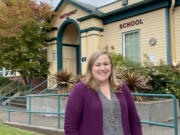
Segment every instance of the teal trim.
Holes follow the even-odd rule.
[[[49,29],[45,31],[50,32],[51,32],[59,29],[57,28],[59,27],[52,27]]]
[[[176,0],[175,2],[175,6],[180,6],[180,0]]]
[[[107,14],[103,17],[103,24],[106,24],[121,20],[127,18],[138,15],[158,9],[163,8],[168,6],[169,4],[168,0],[148,0],[140,2],[139,2],[135,4],[128,6],[119,9],[114,11]]]
[[[82,33],[95,30],[96,31],[100,31],[101,32],[105,30],[102,28],[94,27],[90,27],[82,30],[80,30],[80,33]]]
[[[166,8],[165,10],[166,24],[166,47],[167,51],[166,49],[167,53],[167,63],[169,66],[172,62],[171,61],[171,51],[170,36],[170,20],[168,19],[170,19],[169,15],[170,17],[169,12],[169,8]]]
[[[85,11],[91,14],[92,10],[90,10],[86,8],[82,7],[84,6],[79,5],[74,2],[70,0],[61,0],[61,1],[57,6],[54,11],[57,12],[64,2],[67,2]]]
[[[103,35],[97,34],[90,34],[87,36],[101,36]]]
[[[57,12],[61,6],[64,2],[66,0],[61,0],[58,4],[54,11]]]
[[[79,54],[78,52],[77,57],[77,58],[81,58],[81,45],[80,32],[80,28],[78,24],[75,20],[67,18],[60,27],[57,35],[57,71],[61,70],[63,66],[62,57],[62,52],[63,54],[62,49],[63,44],[62,41],[63,37],[64,29],[67,25],[71,23],[75,24],[75,26],[76,26],[78,30],[79,40],[79,46],[77,47],[78,49]],[[77,62],[79,61],[77,61],[76,65],[79,65],[79,69],[77,74],[81,74],[82,72],[82,68],[81,61]]]
[[[47,46],[57,45],[57,43],[53,43],[51,44],[47,44],[44,46],[48,47]]]
[[[57,40],[57,37],[52,37],[54,38],[51,38],[45,41],[47,42],[51,42]]]
[[[64,44],[63,42],[63,46],[76,47],[80,46],[78,45],[68,44]]]
[[[95,17],[94,15],[88,15],[83,17],[76,19],[81,22]]]

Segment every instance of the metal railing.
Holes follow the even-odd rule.
[[[174,120],[174,124],[170,124],[164,123],[154,122],[141,120],[141,123],[146,124],[154,125],[159,126],[174,128],[175,134],[176,135],[178,135],[178,123],[177,108],[176,97],[174,95],[170,94],[153,94],[137,93],[133,93],[133,96],[139,96],[154,97],[162,97],[160,98],[165,97],[167,98],[168,97],[173,99],[173,108]]]
[[[60,129],[60,124],[61,126],[60,120],[60,116],[65,114],[61,111],[61,110],[60,106],[61,102],[60,98],[63,96],[68,96],[71,94],[53,94],[43,95],[37,94],[39,95],[30,95],[24,96],[6,97],[7,98],[8,98],[8,109],[2,108],[3,111],[7,111],[8,113],[8,120],[10,123],[11,117],[11,112],[22,112],[29,113],[29,119],[28,124],[31,125],[31,124],[32,118],[31,120],[32,113],[43,114],[56,114],[58,117],[58,129]],[[33,111],[31,110],[32,104],[31,105],[32,98],[39,97],[48,97],[50,96],[56,96],[58,97],[57,101],[58,105],[58,111],[56,112],[49,112],[37,111]],[[170,124],[157,122],[147,121],[141,120],[142,125],[143,124],[147,124],[159,126],[174,128],[175,134],[176,135],[178,135],[178,121],[177,110],[176,97],[174,95],[170,94],[153,94],[137,93],[133,93],[133,96],[140,96],[157,97],[168,97],[173,99],[173,110],[174,120],[174,124]],[[12,98],[24,98],[28,99],[29,102],[29,106],[28,110],[12,110],[11,107],[10,103]]]
[[[32,95],[22,96],[6,97],[7,99],[8,97],[8,107],[7,109],[2,106],[2,111],[7,111],[8,113],[8,122],[12,121],[11,120],[11,112],[20,112],[29,113],[28,125],[31,125],[32,121],[32,113],[41,114],[56,114],[58,117],[58,122],[57,120],[58,125],[58,129],[60,129],[61,124],[60,121],[60,117],[61,115],[65,115],[65,113],[63,112],[61,112],[61,110],[60,106],[61,102],[60,98],[63,96],[68,96],[71,94],[55,94],[41,95],[37,94],[39,95]],[[31,110],[32,104],[31,105],[32,98],[39,97],[51,97],[49,96],[58,97],[57,99],[58,107],[58,111],[56,112],[49,112],[37,111],[33,111]],[[11,109],[11,105],[10,104],[12,99],[14,99],[15,98],[26,98],[27,101],[28,99],[28,110],[15,110]]]
[[[20,80],[16,80],[16,81],[11,82],[5,86],[1,88],[0,89],[0,103],[4,103],[3,102],[4,97],[9,96],[10,96],[15,93],[19,92],[26,88],[26,86],[24,86],[18,81]]]

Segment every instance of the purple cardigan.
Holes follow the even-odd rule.
[[[81,82],[78,82],[74,87],[70,96],[69,96],[66,108],[65,117],[65,122],[64,126],[65,130],[65,135],[103,135],[103,118],[102,105],[99,97],[98,94],[93,92],[89,89]],[[120,102],[122,119],[123,131],[124,129],[124,135],[142,135],[142,129],[139,117],[137,113],[137,112],[133,98],[129,89],[126,84],[123,84],[122,87],[123,92],[121,93],[116,93],[116,95]]]

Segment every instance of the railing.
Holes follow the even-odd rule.
[[[46,80],[45,80],[39,84],[25,92],[25,95],[34,93],[37,94],[41,94],[46,92],[47,93],[51,93],[53,88],[54,90],[56,86],[57,88],[57,79],[53,77],[50,77]],[[36,91],[37,87],[38,89],[39,87],[43,87],[40,91]]]
[[[45,95],[41,95],[37,94],[39,95],[31,95],[23,96],[9,97],[5,97],[8,98],[8,109],[2,108],[3,111],[7,111],[8,113],[8,120],[10,123],[11,117],[11,112],[22,112],[29,113],[29,119],[28,124],[31,125],[31,120],[32,113],[43,114],[56,114],[58,117],[58,129],[60,129],[60,124],[61,126],[60,120],[60,116],[65,114],[62,111],[61,113],[60,102],[60,97],[64,96],[68,96],[71,94],[53,94]],[[58,111],[56,112],[49,112],[33,111],[31,109],[31,105],[32,98],[39,97],[48,97],[50,96],[57,96],[58,98]],[[146,124],[154,125],[159,126],[174,128],[175,134],[176,135],[178,135],[178,127],[177,110],[176,97],[174,95],[170,94],[151,94],[137,93],[133,93],[133,96],[141,96],[158,97],[169,97],[173,99],[173,108],[174,120],[174,124],[170,124],[164,123],[154,122],[141,120],[141,123]],[[12,110],[10,104],[12,98],[25,98],[29,100],[29,106],[28,110]]]
[[[177,110],[176,97],[174,95],[170,94],[151,94],[137,93],[133,93],[133,96],[141,96],[156,97],[169,97],[173,99],[173,106],[174,120],[174,124],[169,124],[156,122],[146,121],[142,120],[141,123],[146,124],[161,126],[165,127],[169,127],[174,128],[175,134],[176,135],[178,135],[178,121]]]
[[[7,99],[8,97],[8,107],[7,109],[2,106],[2,111],[7,111],[8,113],[8,122],[12,121],[11,120],[11,112],[20,112],[29,113],[29,117],[28,124],[31,125],[32,119],[32,113],[41,114],[56,114],[58,117],[58,122],[57,120],[58,125],[58,129],[60,129],[60,124],[61,126],[60,120],[60,116],[66,114],[62,112],[61,113],[60,103],[61,105],[60,98],[63,96],[68,96],[71,94],[55,94],[41,95],[37,94],[39,95],[32,95],[22,96],[6,97]],[[56,112],[49,112],[33,111],[31,109],[31,104],[32,98],[39,97],[51,97],[49,96],[58,97],[57,101],[58,105],[58,111]],[[28,105],[29,105],[28,110],[12,110],[11,107],[10,102],[11,104],[11,99],[13,99],[14,98],[26,98],[26,100],[29,100]]]
[[[19,81],[20,80],[15,80],[17,81],[14,81],[10,83],[4,87],[0,89],[0,103],[3,103],[3,99],[5,99],[2,97],[10,96],[16,92],[19,92],[25,88],[26,88],[26,87],[22,85]]]

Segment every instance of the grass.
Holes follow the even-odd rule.
[[[40,134],[28,131],[19,129],[18,128],[14,128],[3,124],[1,122],[0,124],[0,135],[40,135]]]

